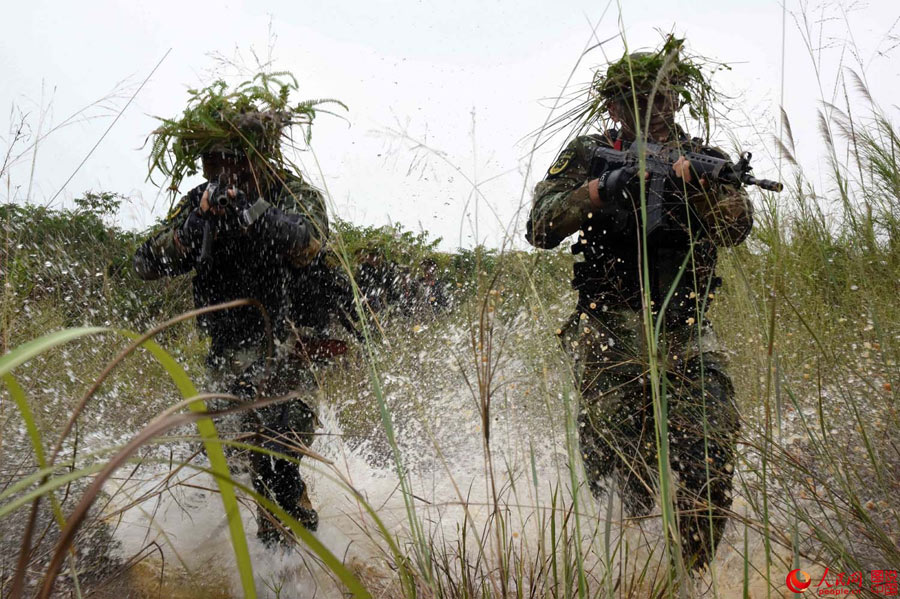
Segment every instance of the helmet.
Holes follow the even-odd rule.
[[[654,93],[670,93],[677,97],[679,107],[688,106],[693,117],[708,121],[710,104],[717,96],[704,73],[705,62],[683,55],[684,39],[669,34],[660,48],[653,52],[644,51],[627,54],[617,61],[610,64],[604,74],[597,70],[591,88],[593,94],[599,101],[599,109],[606,109],[611,102],[621,100],[630,101],[632,95],[645,96]]]
[[[289,104],[289,95],[298,88],[296,79],[289,73],[266,74],[262,73],[230,90],[226,83],[220,80],[201,90],[189,90],[190,98],[181,118],[171,119],[159,118],[162,124],[151,133],[153,140],[149,162],[149,178],[157,170],[171,179],[170,189],[176,190],[184,176],[197,173],[197,162],[203,155],[218,154],[234,157],[245,156],[252,161],[268,163],[280,169],[285,167],[281,147],[282,141],[289,140],[289,128],[296,125],[305,128],[305,139],[309,140],[312,122],[319,104],[331,102],[347,108],[337,100],[315,100]]]

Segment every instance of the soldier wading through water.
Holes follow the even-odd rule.
[[[594,78],[580,131],[592,126],[599,132],[574,137],[536,187],[526,237],[533,246],[553,249],[571,234],[577,234],[572,251],[583,258],[575,263],[573,285],[578,293],[577,310],[557,334],[573,359],[581,396],[578,423],[582,456],[590,489],[597,498],[604,492],[604,480],[610,478],[621,494],[626,513],[632,518],[648,514],[653,507],[658,486],[657,448],[645,309],[652,313],[651,336],[659,322],[657,349],[662,400],[668,407],[669,464],[677,477],[677,518],[682,554],[688,567],[698,569],[711,560],[721,539],[731,501],[736,439],[740,424],[725,355],[705,315],[721,281],[715,274],[717,248],[742,243],[752,228],[752,206],[740,182],[725,183],[701,177],[683,155],[689,152],[722,159],[727,154],[685,134],[675,119],[680,108],[689,107],[692,115],[708,123],[710,99],[716,97],[698,65],[679,56],[683,41],[669,36],[660,51],[627,55]],[[660,174],[645,174],[645,194],[656,188],[662,201],[657,224],[643,242],[640,168],[614,165],[596,154],[597,147],[627,151],[643,141],[681,156]],[[617,127],[604,130],[597,123],[605,112]]]
[[[167,219],[137,251],[133,263],[140,277],[147,280],[193,272],[194,303],[197,308],[245,298],[259,301],[270,319],[275,351],[269,359],[265,319],[258,306],[243,306],[200,316],[198,325],[211,338],[207,363],[216,388],[248,400],[303,391],[311,396],[315,391],[314,364],[347,348],[340,341],[324,338],[324,329],[338,302],[337,270],[329,266],[323,250],[329,229],[323,196],[291,169],[281,151],[281,143],[291,125],[307,130],[316,112],[308,102],[291,107],[286,98],[297,86],[268,76],[262,76],[229,92],[221,82],[194,94],[181,120],[166,121],[155,132],[151,168],[171,177],[173,190],[185,174],[194,174],[199,159],[206,182],[190,190],[174,207]],[[311,444],[317,419],[307,402],[295,399],[244,413],[241,424],[245,442],[300,459],[304,447]],[[251,450],[249,464],[254,488],[312,531],[319,521],[296,463]],[[285,539],[275,516],[259,507],[258,536],[266,545]]]

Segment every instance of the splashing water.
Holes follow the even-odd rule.
[[[435,563],[446,563],[458,581],[463,562],[477,571],[500,596],[497,521],[507,558],[528,564],[555,551],[571,561],[576,535],[569,455],[566,450],[565,399],[558,395],[548,407],[537,400],[542,381],[529,356],[516,354],[499,362],[492,376],[497,393],[489,414],[492,463],[486,461],[482,414],[469,386],[474,377],[462,358],[466,334],[455,333],[419,352],[404,348],[407,363],[398,363],[382,372],[386,402],[392,411],[399,453],[409,478],[415,512]],[[304,458],[302,472],[321,520],[315,536],[370,589],[384,589],[391,597],[400,594],[394,561],[378,528],[339,473],[377,513],[401,550],[415,556],[416,533],[412,528],[389,444],[379,435],[366,437],[346,428],[339,404],[320,402],[319,417],[322,425],[312,449],[332,465]],[[124,509],[115,531],[124,558],[140,553],[151,541],[158,544],[165,558],[165,576],[178,577],[184,589],[201,580],[232,593],[240,589],[226,519],[212,479],[185,468],[173,475],[168,465],[141,468],[139,476],[107,486],[114,498],[109,511]],[[590,589],[613,588],[617,577],[648,588],[666,576],[666,561],[658,516],[639,521],[625,519],[618,500],[595,502],[579,481],[577,504],[583,565]],[[343,585],[303,546],[268,549],[256,540],[255,506],[247,499],[241,510],[260,597],[340,597]],[[717,557],[717,588],[721,597],[740,590],[743,578],[743,530],[730,525]],[[546,563],[541,571],[528,574],[519,582],[550,586]],[[695,596],[714,596],[708,571],[696,584]],[[764,562],[760,541],[753,532],[752,562]],[[149,558],[153,579],[161,577],[158,552]],[[566,539],[549,539],[553,506],[556,534],[565,527]],[[376,402],[364,394],[344,404]],[[734,504],[737,512],[750,511],[745,501]],[[250,487],[249,475],[241,473],[236,480]],[[608,565],[614,574],[611,580],[602,576]],[[577,480],[582,480],[581,465],[576,464]],[[469,542],[461,547],[464,529]]]

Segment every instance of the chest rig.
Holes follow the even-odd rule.
[[[645,184],[646,204],[646,248],[642,221],[640,180],[635,175],[626,192],[626,197],[607,200],[612,205],[588,214],[571,249],[573,254],[583,256],[584,260],[575,264],[572,285],[579,293],[579,306],[584,310],[621,309],[640,310],[642,306],[642,272],[646,261],[651,300],[656,311],[663,306],[671,292],[667,307],[674,317],[680,318],[679,312],[696,312],[696,297],[708,298],[721,281],[714,275],[716,248],[706,235],[697,215],[685,200],[682,190],[676,187],[676,179],[658,165]],[[593,152],[588,176],[598,177],[611,170],[624,167],[602,152]],[[670,145],[648,144],[645,148],[646,153],[657,152],[657,162],[678,153]],[[596,137],[597,148],[610,148],[617,154],[634,148],[618,138],[612,145]],[[701,141],[684,136],[679,140],[681,148],[696,152]]]

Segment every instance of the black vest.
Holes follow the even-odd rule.
[[[597,220],[597,215],[585,221],[572,249],[573,254],[583,254],[584,261],[575,264],[572,285],[579,293],[579,308],[585,310],[622,309],[641,310],[643,255],[641,244],[642,229],[639,224],[640,200],[639,183],[637,178],[629,191],[633,206],[626,206],[627,200],[621,200],[621,207],[612,215]],[[714,273],[717,256],[715,246],[706,234],[702,224],[693,209],[687,207],[681,193],[672,181],[664,193],[662,225],[648,238],[646,249],[651,298],[655,312],[662,305],[676,280],[675,290],[667,306],[667,320],[680,321],[696,313],[693,293],[706,298],[721,283]],[[708,148],[684,136],[681,141],[683,145],[693,151],[708,153]],[[597,143],[610,147],[604,139],[616,139],[615,131],[604,137],[596,137]],[[598,176],[604,169],[604,165],[592,165],[592,176]],[[627,141],[621,149],[628,149]]]

